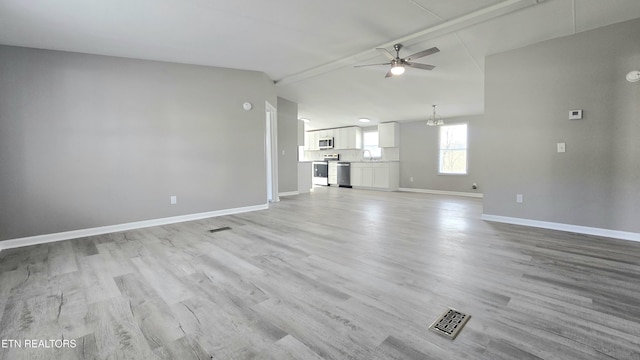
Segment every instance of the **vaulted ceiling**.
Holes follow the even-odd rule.
[[[444,118],[483,114],[484,56],[538,42],[640,17],[640,0],[322,0],[241,0],[227,1],[205,0],[122,0],[97,1],[75,0],[0,0],[0,40],[2,44],[262,71],[275,81],[278,95],[299,103],[299,117],[309,118],[309,128],[357,125],[360,117],[370,118],[373,122],[427,119],[433,103],[439,105],[438,111]],[[378,63],[387,60],[374,48],[384,47],[390,50],[396,41],[406,45],[400,55],[408,55],[436,45],[441,52],[416,61],[437,66],[431,71],[408,69],[405,75],[384,79],[388,66],[354,68],[355,64]]]

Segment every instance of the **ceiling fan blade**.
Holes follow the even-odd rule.
[[[377,50],[390,60],[395,60],[395,56],[388,51],[387,49],[381,48],[376,48],[376,50]]]
[[[435,66],[426,64],[414,63],[404,62],[405,65],[410,67],[415,68],[426,70],[431,70],[435,68]]]
[[[432,48],[421,51],[417,53],[411,55],[405,58],[406,61],[419,58],[430,55],[436,53],[440,51],[437,47],[432,47]]]
[[[374,66],[387,65],[391,65],[391,63],[381,63],[377,64],[368,64],[358,65],[354,65],[354,67],[359,67]]]
[[[385,78],[388,78],[393,76],[393,74],[390,69],[385,76]]]

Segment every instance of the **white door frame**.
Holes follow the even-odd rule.
[[[277,127],[277,109],[267,101],[265,101],[266,136],[265,146],[266,162],[267,190],[267,202],[279,202],[278,189],[278,170]]]

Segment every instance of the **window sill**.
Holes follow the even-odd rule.
[[[442,173],[438,172],[437,175],[440,176],[468,176],[468,173]]]

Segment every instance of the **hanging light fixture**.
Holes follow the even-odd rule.
[[[437,105],[432,105],[433,110],[433,114],[428,120],[426,125],[431,126],[437,126],[444,125],[444,123],[441,117],[436,115],[436,111]]]

